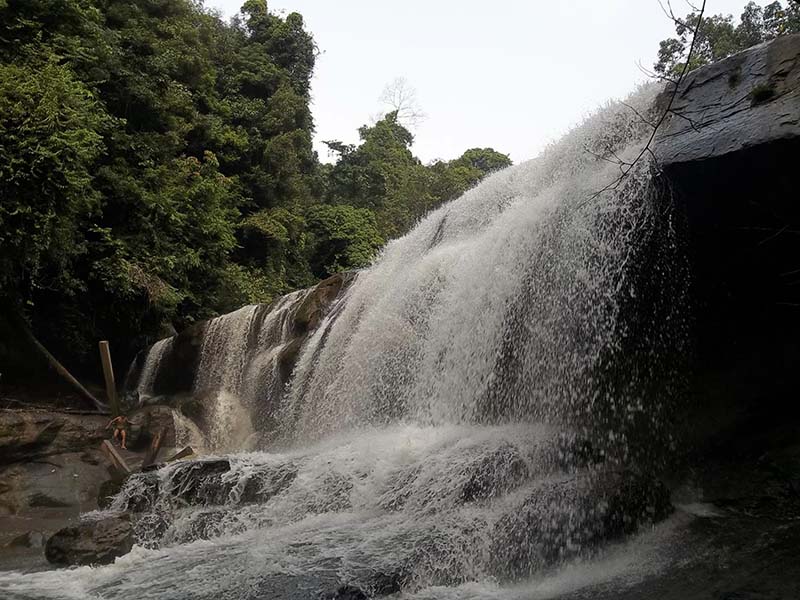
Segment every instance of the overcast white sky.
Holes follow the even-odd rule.
[[[425,163],[435,158],[452,159],[471,147],[492,147],[510,155],[516,163],[534,157],[548,141],[554,140],[609,98],[623,97],[645,78],[636,63],[652,67],[660,40],[674,33],[656,0],[408,0],[268,0],[271,11],[300,12],[322,53],[318,58],[312,88],[317,148],[323,161],[328,153],[320,140],[358,141],[357,129],[382,109],[378,98],[385,86],[397,77],[404,77],[417,91],[418,101],[428,118],[415,128],[414,151]],[[708,0],[707,12],[739,15],[747,0]],[[207,6],[217,8],[227,17],[236,13],[244,0],[205,0]],[[672,0],[678,14],[689,12],[684,0]]]

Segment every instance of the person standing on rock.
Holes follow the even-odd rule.
[[[127,449],[126,445],[127,433],[129,426],[129,421],[125,415],[120,415],[111,420],[108,424],[106,428],[107,429],[114,427],[112,439],[120,441],[120,447],[123,449]]]

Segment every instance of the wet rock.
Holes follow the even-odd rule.
[[[593,443],[584,437],[570,433],[560,433],[554,439],[549,441],[541,451],[541,458],[537,461],[548,465],[553,472],[575,472],[581,469],[589,468],[604,462],[606,457],[602,451],[595,447]]]
[[[239,503],[264,503],[291,485],[297,475],[297,466],[288,464],[274,467],[270,466],[259,468],[247,478],[239,497]]]
[[[369,596],[362,590],[352,585],[343,585],[334,591],[322,594],[320,597],[321,600],[368,600]]]
[[[676,164],[705,160],[781,140],[793,139],[800,140],[800,96],[795,92],[800,83],[800,35],[780,37],[767,44],[760,45],[689,73],[683,82],[672,107],[673,114],[659,132],[654,150],[660,164],[668,167]]]
[[[78,415],[40,410],[22,410],[0,409],[0,464],[34,460],[42,457],[65,453],[78,452],[95,447],[108,437],[108,431],[104,429],[108,420],[105,416]]]
[[[353,483],[349,477],[340,473],[333,472],[326,475],[319,480],[320,485],[313,496],[304,505],[304,509],[311,513],[337,512],[347,510],[352,506],[350,497],[353,487]]]
[[[192,406],[193,386],[200,357],[204,334],[209,321],[204,321],[195,324],[176,335],[170,349],[162,357],[153,384],[153,393],[164,401],[175,406],[181,405],[181,411],[194,419],[202,415],[202,410]],[[340,273],[332,276],[311,288],[293,314],[291,319],[292,338],[283,341],[284,347],[279,357],[279,370],[285,380],[292,371],[300,348],[308,333],[317,327],[328,311],[333,301],[355,278],[355,273]],[[133,390],[138,382],[150,348],[146,348],[139,353],[129,368],[125,384],[126,390]],[[265,312],[269,307],[263,304],[258,311]]]
[[[492,544],[493,569],[500,577],[513,579],[529,576],[540,570],[594,548],[603,542],[635,532],[640,526],[657,522],[667,517],[672,511],[668,490],[659,481],[629,472],[600,472],[541,481],[524,501],[500,519],[495,527]]]
[[[124,481],[117,479],[104,481],[100,486],[98,492],[98,507],[102,509],[107,509],[112,503],[115,496],[119,493],[123,486]]]
[[[145,512],[153,508],[156,504],[160,490],[160,479],[157,474],[151,472],[135,473],[128,477],[124,482],[117,496],[120,500],[115,509],[129,511],[135,513],[140,513]]]
[[[0,467],[0,514],[18,514],[29,510],[63,508],[68,513],[86,512],[97,508],[98,491],[102,483],[109,478],[107,466],[98,461],[97,451],[87,453],[68,453],[50,456],[33,461]]]
[[[80,565],[109,564],[116,558],[130,552],[134,542],[132,524],[127,516],[115,516],[92,521],[85,521],[75,526],[64,528],[53,535],[47,542],[45,548],[45,556],[50,563],[60,565]]]
[[[45,535],[40,532],[27,532],[12,539],[7,545],[8,547],[23,548],[40,548],[44,546],[46,541]]]
[[[170,476],[170,483],[169,492],[171,496],[192,505],[226,504],[231,490],[231,485],[223,485],[223,476],[231,470],[230,461],[223,459],[186,462],[177,466]]]
[[[170,396],[191,392],[202,346],[203,337],[208,321],[203,321],[194,324],[182,331],[174,338],[170,351],[165,353],[155,375],[153,386],[156,395]],[[137,385],[151,346],[138,353],[128,370],[124,386],[126,390],[133,390]]]
[[[517,447],[510,444],[504,444],[489,454],[481,457],[472,463],[468,468],[468,476],[460,491],[460,502],[469,502],[496,497],[506,493],[517,486],[528,477],[528,467]]]
[[[473,459],[463,462],[458,468],[443,464],[443,471],[425,468],[421,465],[416,465],[400,470],[390,478],[389,486],[380,501],[380,506],[386,510],[400,510],[412,505],[417,508],[430,508],[452,506],[494,498],[505,494],[519,486],[530,474],[527,462],[517,447],[508,442],[494,448],[475,448]]]
[[[314,287],[294,313],[293,323],[295,330],[301,333],[315,329],[319,324],[333,301],[340,293],[344,289],[351,284],[355,277],[354,273],[338,273],[324,280]]]

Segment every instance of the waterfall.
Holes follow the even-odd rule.
[[[194,386],[194,392],[203,392],[211,389],[224,391],[234,394],[239,393],[245,366],[253,322],[259,306],[251,305],[242,308],[232,313],[221,316],[210,321],[204,334]]]
[[[137,386],[137,391],[140,397],[147,397],[153,395],[155,381],[164,356],[170,352],[174,342],[174,338],[167,338],[157,342],[149,349],[144,362]]]
[[[433,212],[406,236],[389,244],[374,266],[362,273],[349,291],[345,303],[304,347],[282,408],[280,426],[296,443],[355,428],[402,422],[455,425],[488,422],[559,422],[571,427],[599,425],[601,413],[609,418],[602,435],[626,436],[626,424],[648,420],[656,426],[669,402],[650,393],[660,369],[669,366],[651,358],[680,342],[673,282],[681,277],[680,261],[674,261],[675,231],[664,212],[663,191],[652,177],[655,166],[646,154],[618,186],[619,166],[595,157],[610,152],[629,163],[638,155],[648,128],[626,105],[613,104],[553,146],[540,158],[493,175],[463,197]],[[646,330],[628,316],[646,279],[649,287],[661,288],[657,320]],[[632,335],[647,341],[634,350],[643,356],[641,364],[621,366]],[[616,368],[629,369],[627,379],[612,382],[609,376]],[[646,90],[631,100],[646,107]]]
[[[312,292],[296,292],[267,307],[248,306],[207,323],[192,392],[203,403],[210,450],[217,454],[130,477],[111,508],[133,513],[138,548],[111,566],[59,574],[32,574],[9,583],[19,598],[305,598],[350,582],[372,595],[422,599],[468,597],[519,598],[546,578],[544,598],[576,589],[567,574],[591,562],[607,540],[621,540],[666,518],[671,509],[667,491],[650,473],[670,447],[670,419],[680,388],[680,362],[686,330],[682,317],[685,268],[669,196],[647,152],[620,181],[620,164],[631,164],[652,131],[641,115],[649,114],[658,88],[642,88],[624,103],[611,103],[534,160],[496,173],[460,198],[432,212],[410,233],[390,244],[299,338],[292,323]],[[655,545],[669,536],[669,523],[649,532],[648,568],[656,568],[663,551]],[[254,430],[274,433],[257,452],[248,452]],[[284,357],[299,350],[289,374]]]
[[[207,398],[205,420],[207,424],[209,448],[216,452],[243,449],[257,444],[256,426],[269,418],[264,408],[278,402],[285,385],[280,368],[280,356],[294,340],[291,319],[293,313],[309,293],[302,290],[283,296],[270,306],[251,305],[211,320],[204,331],[193,388],[193,394]]]

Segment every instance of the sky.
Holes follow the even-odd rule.
[[[388,109],[378,100],[386,86],[401,76],[416,90],[417,101],[427,117],[412,129],[415,136],[414,153],[424,161],[455,158],[471,147],[491,147],[508,155],[517,163],[536,156],[548,142],[552,142],[609,99],[622,98],[647,78],[638,65],[651,68],[656,56],[659,41],[675,33],[656,0],[420,0],[269,0],[270,11],[281,13],[300,12],[320,51],[312,84],[312,108],[316,127],[315,146],[322,160],[330,160],[323,139],[357,143],[357,129]],[[739,15],[747,0],[707,0],[707,12]],[[238,12],[243,0],[205,0],[206,5],[229,17]],[[677,15],[690,12],[684,0],[672,0]]]

